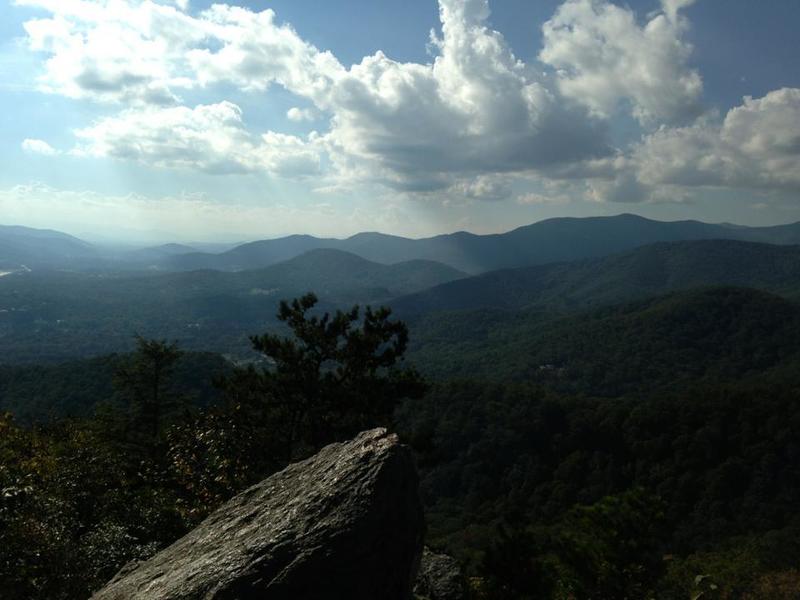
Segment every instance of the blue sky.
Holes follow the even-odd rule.
[[[54,228],[97,239],[134,241],[254,239],[300,232],[341,237],[368,229],[416,237],[464,229],[479,232],[501,231],[545,218],[633,212],[656,218],[766,224],[800,221],[800,74],[796,40],[800,4],[793,0],[758,3],[741,0],[563,0],[265,1],[216,6],[199,0],[14,0],[0,4],[0,222]]]

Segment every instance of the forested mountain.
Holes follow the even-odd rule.
[[[20,269],[24,266],[32,268],[44,265],[49,266],[70,267],[83,261],[96,258],[97,250],[90,244],[72,236],[57,231],[16,226],[8,226],[0,225],[0,271]]]
[[[721,240],[657,243],[605,258],[497,271],[472,277],[437,262],[418,260],[390,265],[378,264],[339,250],[319,249],[263,269],[236,272],[200,271],[170,273],[87,273],[52,271],[18,273],[0,278],[0,350],[17,362],[65,360],[75,356],[87,356],[128,350],[134,333],[178,339],[190,349],[247,354],[247,335],[275,326],[274,316],[278,301],[314,290],[321,297],[321,310],[356,304],[388,304],[426,338],[430,332],[441,331],[437,323],[444,318],[464,339],[470,340],[495,321],[514,323],[517,317],[501,313],[525,309],[533,320],[537,311],[551,317],[702,286],[725,285],[752,287],[794,298],[800,291],[800,247]],[[460,322],[451,315],[443,317],[440,312],[490,310]],[[441,357],[453,353],[441,344]],[[417,322],[424,315],[428,324]]]
[[[51,361],[128,350],[134,334],[178,339],[190,349],[248,352],[247,336],[274,326],[278,301],[315,290],[322,300],[321,307],[348,306],[355,303],[385,304],[391,298],[464,276],[458,270],[430,261],[413,261],[391,265],[376,264],[348,253],[327,249],[313,251],[290,260],[264,269],[231,273],[210,270],[162,274],[86,273],[39,270],[0,277],[0,351],[9,362]]]
[[[658,243],[604,258],[496,271],[448,283],[393,301],[392,306],[404,317],[441,311],[470,310],[485,308],[518,309],[522,308],[561,311],[581,310],[703,285],[732,285],[753,287],[791,296],[800,294],[800,246],[782,246],[725,240],[701,240],[684,242]]]
[[[660,222],[629,214],[610,217],[569,218],[548,219],[501,234],[479,235],[463,232],[420,239],[410,239],[377,233],[361,233],[343,240],[298,236],[248,243],[221,254],[195,253],[171,257],[160,264],[165,269],[184,270],[207,268],[227,270],[251,269],[279,262],[315,248],[334,248],[350,252],[376,262],[392,263],[416,259],[435,260],[469,273],[477,273],[499,269],[604,256],[654,242],[708,239],[730,239],[780,244],[800,244],[800,223],[771,227],[743,227],[694,221]]]
[[[441,314],[425,318],[412,329],[411,360],[434,378],[471,377],[494,381],[532,381],[561,392],[609,396],[678,388],[690,381],[724,382],[771,370],[777,379],[785,370],[800,367],[800,305],[774,295],[747,288],[716,287],[695,289],[561,317],[538,311],[467,311]]]

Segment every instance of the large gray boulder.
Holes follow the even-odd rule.
[[[109,584],[93,596],[96,600],[255,599],[408,600],[421,552],[424,527],[422,508],[417,493],[418,479],[410,450],[382,428],[362,433],[350,442],[330,445],[311,458],[292,465],[234,497],[183,538],[145,562],[122,570]]]

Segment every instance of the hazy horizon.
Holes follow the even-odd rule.
[[[631,212],[620,212],[615,214],[587,215],[576,217],[563,216],[549,217],[525,223],[519,223],[508,228],[495,231],[480,232],[461,229],[440,232],[424,236],[404,235],[378,230],[363,230],[344,235],[317,235],[304,231],[297,231],[272,235],[244,237],[234,234],[226,235],[222,233],[206,238],[190,238],[159,231],[141,232],[128,231],[126,235],[112,235],[92,231],[63,229],[52,227],[34,227],[18,223],[0,222],[0,226],[19,226],[42,230],[50,230],[64,233],[93,244],[106,247],[133,248],[172,244],[180,244],[190,246],[203,246],[205,251],[224,250],[236,245],[263,240],[274,240],[292,236],[308,236],[343,240],[364,233],[374,233],[411,239],[421,239],[464,232],[479,235],[489,235],[506,233],[520,227],[560,218],[578,218],[619,217],[627,215],[663,222],[697,221],[718,225],[727,225],[735,227],[768,227],[794,224],[800,221],[791,221],[753,225],[724,221],[713,222],[696,219],[657,219]]]

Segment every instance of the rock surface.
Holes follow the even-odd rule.
[[[110,583],[92,597],[96,600],[255,599],[408,600],[422,549],[424,526],[422,510],[417,491],[418,479],[410,450],[382,428],[364,432],[350,442],[328,446],[309,459],[292,465],[234,497],[183,538],[145,562],[122,570]]]
[[[455,559],[447,555],[435,553],[425,547],[415,585],[414,592],[416,596],[429,600],[466,600],[467,596],[466,580],[459,564]]]

